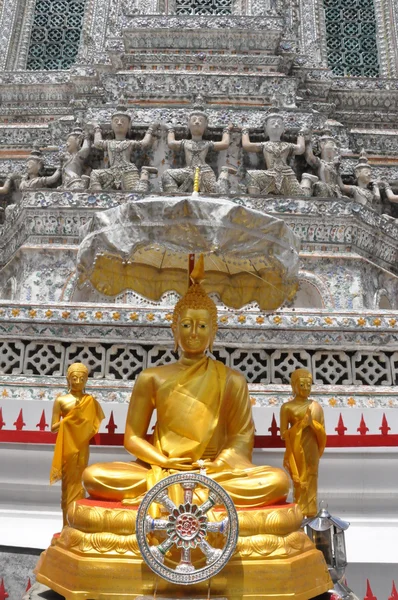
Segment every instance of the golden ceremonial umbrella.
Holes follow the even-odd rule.
[[[127,203],[102,212],[97,212],[91,220],[81,228],[81,240],[77,262],[79,287],[90,285],[104,295],[115,296],[126,290],[133,290],[151,300],[159,300],[165,292],[173,290],[182,295],[188,289],[187,260],[189,254],[203,254],[205,271],[204,287],[208,293],[216,293],[225,305],[237,309],[253,301],[257,302],[262,310],[273,310],[295,295],[297,284],[299,239],[283,221],[227,200],[194,198],[179,199],[158,197]]]

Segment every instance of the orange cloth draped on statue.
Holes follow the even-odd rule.
[[[157,420],[152,442],[155,448],[168,457],[188,457],[194,462],[202,458],[222,460],[225,466],[223,470],[208,475],[219,482],[230,494],[237,506],[259,506],[285,499],[289,488],[288,478],[282,470],[264,466],[254,466],[251,461],[254,438],[254,427],[247,384],[243,376],[215,360],[206,356],[197,361],[183,359],[175,363],[144,371],[137,380],[131,397],[129,413],[136,414],[135,402],[138,396],[157,410]],[[162,468],[156,465],[144,465],[142,461],[126,463],[104,463],[92,465],[85,470],[83,478],[85,487],[91,496],[104,499],[136,501],[158,481],[175,471]]]

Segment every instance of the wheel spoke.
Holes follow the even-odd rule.
[[[176,567],[175,571],[179,573],[191,573],[195,571],[195,568],[191,561],[191,552],[190,548],[182,548],[181,553],[181,559],[180,563]]]
[[[166,540],[159,545],[152,548],[157,548],[158,551],[164,556],[167,552],[174,544],[174,540],[167,538]]]
[[[163,490],[159,492],[154,500],[155,502],[160,504],[166,508],[170,513],[177,508],[175,504],[173,502],[169,497],[167,491],[168,490]]]
[[[146,516],[145,521],[145,532],[146,534],[150,532],[150,531],[161,530],[167,530],[167,526],[169,522],[168,520],[162,519],[154,519],[150,516]]]
[[[223,534],[224,536],[227,535],[229,523],[229,521],[228,516],[221,521],[217,522],[208,522],[207,526],[207,530],[210,532],[218,532]]]
[[[213,491],[209,491],[208,499],[199,507],[199,509],[203,515],[204,514],[214,507],[217,504],[218,500],[218,496]]]
[[[206,540],[204,540],[200,542],[198,546],[203,553],[206,557],[206,564],[209,564],[213,562],[221,556],[223,551],[220,549],[213,548]]]
[[[184,491],[184,503],[192,503],[193,501],[193,492],[196,487],[196,483],[194,482],[188,481],[182,483],[182,487]]]

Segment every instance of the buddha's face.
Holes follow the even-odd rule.
[[[81,371],[75,370],[69,374],[68,379],[69,387],[72,392],[82,392],[85,388],[87,381],[87,374]]]
[[[265,132],[268,137],[273,137],[273,138],[282,136],[284,129],[284,122],[282,117],[271,117],[266,121],[265,128]]]
[[[198,114],[192,114],[189,120],[189,128],[192,136],[203,136],[207,126],[207,120],[205,116]]]
[[[298,378],[295,382],[293,390],[297,396],[307,398],[311,392],[312,382],[312,377],[310,373],[307,375],[303,375]]]
[[[203,354],[209,347],[213,337],[211,317],[209,313],[206,309],[199,309],[187,308],[182,311],[178,324],[177,337],[178,345],[186,355],[194,355]]]
[[[29,175],[37,176],[38,175],[40,170],[41,164],[38,160],[31,159],[27,161],[27,171]]]
[[[130,120],[127,116],[123,115],[115,115],[112,119],[112,130],[113,130],[115,134],[119,134],[127,135],[128,132],[130,127]]]
[[[78,151],[79,147],[79,142],[78,138],[74,135],[72,135],[67,138],[66,144],[66,148],[69,153],[75,153]]]

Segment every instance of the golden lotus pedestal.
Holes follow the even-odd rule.
[[[301,521],[301,512],[295,504],[284,504],[260,509],[238,510],[240,532],[235,554],[222,571],[208,581],[189,586],[172,584],[156,576],[141,558],[135,534],[135,520],[138,507],[126,507],[116,502],[102,502],[88,499],[78,501],[71,506],[68,513],[69,526],[53,538],[52,545],[42,554],[36,569],[36,579],[62,595],[68,600],[125,600],[141,596],[163,598],[227,598],[231,600],[247,600],[251,599],[278,600],[293,598],[297,600],[308,600],[327,591],[332,585],[323,556],[299,528]],[[216,520],[224,518],[225,513],[213,511],[209,518]]]

